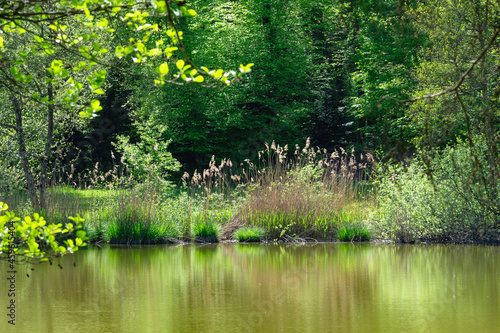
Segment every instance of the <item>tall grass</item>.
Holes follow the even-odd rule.
[[[373,162],[370,155],[355,156],[340,149],[332,154],[318,148],[311,148],[308,142],[304,148],[297,147],[292,151],[273,143],[260,153],[258,163],[253,163],[248,160],[235,168],[230,160],[224,159],[217,164],[213,157],[206,170],[182,177],[183,185],[173,190],[169,182],[159,183],[147,182],[127,185],[125,169],[117,166],[105,173],[98,170],[98,164],[82,176],[74,176],[71,170],[58,176],[61,181],[49,190],[46,211],[41,213],[53,222],[64,222],[68,216],[79,214],[85,219],[84,227],[91,241],[125,244],[145,244],[164,243],[177,240],[210,242],[233,237],[234,231],[243,226],[253,226],[262,228],[269,239],[276,240],[316,239],[337,240],[337,231],[342,225],[362,224],[366,209],[361,205],[363,172]],[[20,192],[12,194],[9,205],[20,212],[31,209],[28,197]]]
[[[203,221],[199,222],[193,224],[193,234],[195,238],[195,242],[206,243],[218,243],[219,227],[217,223],[210,221]]]
[[[331,154],[319,148],[312,148],[307,141],[305,148],[295,147],[295,151],[289,152],[287,146],[282,147],[274,143],[259,154],[261,161],[258,165],[250,165],[246,173],[250,179],[255,179],[250,188],[247,200],[241,209],[241,217],[245,224],[262,227],[267,231],[270,238],[277,240],[291,240],[299,238],[311,238],[325,240],[337,240],[337,229],[342,225],[362,222],[366,215],[366,209],[359,204],[364,191],[360,183],[363,178],[363,172],[374,161],[371,155],[360,156],[358,161],[353,152],[349,153],[341,149]]]

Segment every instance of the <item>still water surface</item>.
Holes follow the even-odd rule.
[[[221,244],[217,245],[155,246],[138,248],[110,247],[85,249],[75,254],[76,268],[70,255],[61,259],[62,269],[46,264],[38,265],[27,279],[25,267],[18,267],[16,286],[16,327],[8,326],[5,309],[0,324],[0,332],[135,332],[406,332],[500,332],[500,247],[437,245],[333,244],[295,245],[255,245]],[[4,310],[8,305],[8,281],[2,278],[0,304]],[[2,263],[0,267],[6,277],[7,265]]]

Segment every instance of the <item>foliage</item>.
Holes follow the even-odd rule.
[[[117,149],[122,155],[124,159],[124,163],[131,169],[135,179],[139,182],[143,182],[147,180],[156,181],[164,181],[167,176],[168,172],[178,171],[180,167],[179,162],[173,158],[171,153],[167,149],[170,140],[166,141],[162,140],[162,135],[166,128],[148,123],[138,123],[139,129],[140,141],[134,144],[130,143],[130,138],[125,136],[118,136],[116,145]]]
[[[224,227],[222,238],[230,235],[241,225],[262,226],[273,239],[291,240],[295,237],[329,239],[353,233],[352,225],[364,228],[367,208],[359,190],[367,176],[363,171],[373,165],[373,150],[385,161],[403,161],[403,166],[389,165],[378,180],[380,195],[376,236],[403,241],[495,241],[498,227],[498,184],[500,160],[498,65],[499,4],[488,1],[444,0],[420,1],[392,0],[381,1],[229,0],[153,1],[34,1],[30,7],[20,2],[1,2],[0,69],[0,190],[12,192],[27,187],[33,207],[56,224],[78,210],[72,205],[70,214],[60,203],[50,202],[49,181],[63,174],[71,186],[79,186],[72,162],[81,162],[94,179],[83,186],[114,189],[109,196],[85,210],[86,229],[94,240],[131,239],[148,238],[165,241],[168,237],[191,239],[194,226],[210,222]],[[94,170],[112,155],[113,172],[101,173]],[[187,170],[180,187],[173,187],[179,173]],[[307,149],[288,149],[308,138]],[[102,107],[107,118],[90,121]],[[126,208],[118,199],[140,201]],[[278,142],[263,152],[259,151],[265,142]],[[93,147],[83,154],[82,146],[91,141]],[[126,165],[117,166],[114,155]],[[225,157],[217,164],[213,155]],[[124,187],[128,190],[119,194],[115,189]],[[328,149],[311,148],[311,143]],[[350,153],[352,147],[363,154]]]
[[[357,45],[357,51],[354,56],[357,67],[350,74],[356,92],[346,98],[350,110],[355,117],[357,123],[358,141],[363,147],[372,149],[382,147],[388,157],[402,159],[407,150],[412,148],[410,141],[417,133],[407,114],[408,106],[391,100],[396,98],[403,99],[407,98],[415,85],[415,81],[411,74],[418,64],[419,60],[417,51],[426,40],[426,34],[417,34],[416,21],[407,14],[412,8],[416,6],[416,2],[392,0],[382,2],[369,0],[360,5],[349,4],[352,14],[350,18],[358,28],[356,39]],[[389,95],[392,99],[382,100]]]
[[[83,219],[78,216],[74,217],[68,217],[75,223],[57,224],[47,224],[46,220],[37,213],[33,214],[33,218],[27,216],[22,220],[12,212],[8,211],[8,205],[0,201],[0,227],[1,233],[0,254],[3,259],[8,261],[12,264],[22,261],[33,263],[44,261],[48,261],[52,262],[54,258],[77,251],[81,247],[86,245],[85,240],[87,240],[85,231],[81,230]]]
[[[420,4],[409,13],[418,23],[418,32],[429,36],[429,40],[420,54],[420,63],[413,73],[416,84],[412,92],[413,97],[421,99],[411,104],[409,113],[414,119],[420,134],[416,137],[415,142],[422,147],[436,146],[441,148],[456,142],[457,138],[474,140],[475,134],[491,130],[490,122],[497,118],[495,114],[497,94],[496,90],[498,55],[498,47],[496,43],[489,44],[498,32],[495,21],[498,14],[498,4],[491,4],[480,2],[437,0],[424,5]],[[467,71],[467,73],[458,89],[450,89],[447,93],[428,99],[422,97],[445,89],[456,84]]]
[[[147,78],[151,85],[202,83],[226,86],[242,79],[243,75],[250,72],[253,64],[240,65],[237,71],[224,71],[220,68],[197,67],[188,56],[183,41],[183,33],[177,27],[180,18],[196,16],[196,12],[184,1],[122,1],[84,0],[80,1],[53,0],[49,1],[36,1],[28,5],[24,2],[0,2],[0,24],[2,31],[0,38],[0,58],[3,68],[0,72],[0,95],[13,104],[6,108],[0,104],[0,127],[17,145],[14,156],[20,160],[34,209],[40,209],[46,206],[45,195],[54,161],[53,147],[55,138],[62,139],[69,134],[63,130],[72,130],[83,122],[97,116],[102,107],[98,96],[105,94],[105,81],[109,69],[118,69],[123,73],[137,75],[137,67],[141,64],[143,77]],[[34,152],[30,151],[29,142],[36,142]],[[37,140],[29,141],[30,130]],[[29,126],[29,121],[33,122],[35,126]],[[75,118],[75,111],[81,116]],[[38,130],[43,127],[47,132]]]
[[[192,3],[198,8],[198,15],[185,23],[184,31],[189,32],[189,51],[195,62],[210,63],[217,62],[229,68],[237,65],[236,59],[251,59],[256,65],[252,76],[246,77],[239,85],[215,90],[200,89],[196,86],[185,86],[164,88],[151,93],[140,80],[129,80],[135,92],[131,100],[134,106],[134,117],[169,126],[164,135],[172,141],[169,148],[188,173],[206,167],[212,155],[228,158],[239,164],[247,158],[255,162],[257,153],[265,142],[300,144],[308,137],[330,149],[339,143],[346,144],[352,139],[351,120],[342,100],[348,93],[349,78],[346,72],[350,61],[350,50],[354,51],[344,36],[348,33],[336,4],[326,1],[311,2],[300,0],[282,2],[276,1],[210,1],[200,0]]]
[[[379,210],[374,220],[379,232],[379,236],[403,242],[429,241],[467,243],[474,242],[500,242],[500,220],[498,214],[498,200],[492,198],[500,188],[498,183],[488,183],[486,187],[482,183],[477,181],[474,175],[487,170],[476,170],[476,164],[469,148],[466,144],[462,143],[455,147],[448,147],[432,160],[432,179],[425,165],[421,160],[414,160],[406,171],[401,167],[389,166],[379,179],[378,192]],[[482,163],[486,164],[485,154],[486,150],[483,143],[483,154],[479,155]]]
[[[0,43],[0,49],[5,52],[5,44],[27,34],[35,46],[18,54],[12,59],[1,57],[9,62],[14,82],[29,84],[33,80],[32,76],[24,74],[22,68],[24,60],[34,56],[50,56],[60,49],[68,50],[79,57],[81,61],[74,67],[65,62],[65,59],[54,59],[47,68],[56,81],[60,79],[66,81],[70,84],[60,88],[64,97],[62,103],[74,106],[78,101],[78,95],[84,87],[80,80],[75,79],[74,74],[84,69],[92,69],[104,62],[108,49],[98,39],[99,35],[113,36],[116,32],[114,24],[124,21],[131,36],[127,41],[119,39],[120,43],[116,46],[114,54],[119,59],[129,57],[136,64],[146,64],[156,69],[156,84],[168,82],[204,82],[204,76],[228,84],[230,77],[237,74],[225,75],[223,70],[210,71],[205,67],[200,71],[185,55],[180,58],[173,56],[176,51],[184,52],[183,33],[177,29],[174,18],[182,16],[188,17],[195,16],[196,12],[185,1],[181,3],[169,1],[142,2],[117,0],[112,2],[88,0],[76,1],[41,1],[26,7],[23,2],[3,3],[0,18],[0,25],[4,27]],[[100,87],[104,82],[107,72],[100,69],[87,77],[91,90],[97,94],[101,93]],[[99,101],[95,100],[80,114],[85,117],[90,117],[100,109]],[[167,21],[169,26],[163,32],[161,25],[154,21],[160,19]],[[240,74],[249,72],[252,64],[240,66]],[[47,30],[39,29],[45,24],[49,25]],[[178,73],[169,75],[171,67]],[[33,95],[32,99],[37,100],[43,97]],[[51,102],[50,98],[46,98],[45,103]]]

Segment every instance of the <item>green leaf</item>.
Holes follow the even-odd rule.
[[[166,63],[164,63],[159,66],[159,68],[160,74],[164,75],[168,74],[169,70],[168,64]]]
[[[161,55],[161,53],[162,53],[160,49],[156,48],[149,50],[148,55],[148,56],[152,56]]]
[[[204,81],[204,77],[200,75],[194,78],[194,82],[200,83]]]
[[[184,60],[180,59],[176,62],[176,67],[180,70],[182,70],[185,64]]]
[[[246,73],[251,72],[251,67],[255,65],[252,63],[250,63],[245,66],[241,64],[240,63],[240,68],[239,68],[242,73]]]
[[[221,69],[216,70],[218,71],[214,71],[216,72],[210,75],[218,79],[221,78],[222,74],[223,76],[223,70]]]
[[[125,50],[122,46],[117,46],[115,52],[116,55],[120,57],[121,55],[122,57]]]
[[[100,27],[106,27],[108,24],[108,20],[105,18],[103,18],[98,24],[97,26]]]
[[[126,55],[130,54],[130,53],[134,52],[135,49],[134,46],[129,45],[129,46],[126,47],[124,51]]]
[[[96,94],[102,94],[100,95],[104,94],[104,91],[102,89],[97,89],[92,92]]]
[[[93,110],[94,111],[98,111],[102,110],[102,107],[100,105],[100,101],[98,100],[92,100],[91,105],[91,106]]]

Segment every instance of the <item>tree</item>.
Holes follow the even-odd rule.
[[[357,123],[358,140],[364,148],[375,149],[382,147],[389,158],[403,159],[406,152],[413,147],[411,141],[417,134],[415,128],[407,113],[408,105],[395,102],[394,100],[381,100],[384,95],[402,99],[407,98],[416,84],[411,74],[414,69],[418,64],[418,51],[420,47],[426,40],[426,35],[417,33],[413,20],[407,14],[417,3],[410,1],[392,0],[390,1],[364,1],[360,3],[356,1],[346,1],[348,8],[352,11],[349,15],[350,19],[355,21],[352,25],[357,28],[356,35],[357,44],[355,58],[357,69],[351,73],[352,82],[357,91],[348,99],[348,109],[355,116]]]
[[[21,1],[0,1],[0,90],[9,97],[11,104],[7,113],[12,116],[0,125],[10,135],[16,137],[18,153],[33,206],[37,211],[45,206],[45,191],[48,186],[48,164],[51,158],[54,134],[54,119],[60,110],[77,111],[82,119],[92,119],[102,107],[96,95],[104,94],[103,85],[106,79],[107,68],[117,68],[115,58],[131,65],[128,69],[119,69],[130,74],[135,74],[138,66],[148,68],[140,74],[156,85],[198,83],[209,85],[219,84],[226,85],[239,80],[242,74],[250,72],[251,65],[240,65],[239,71],[225,72],[221,69],[211,70],[205,67],[198,68],[187,55],[183,40],[183,33],[177,27],[177,18],[195,16],[196,12],[188,6],[187,1],[125,1],[121,0],[107,1],[102,0],[46,1],[39,0]],[[45,113],[43,151],[38,157],[40,161],[36,176],[31,164],[26,145],[25,110],[34,106]],[[36,73],[34,67],[46,69]],[[116,28],[126,22],[126,28]],[[108,48],[113,48],[115,52],[108,52]]]
[[[444,150],[451,156],[445,156],[452,161],[451,170],[445,170],[465,179],[457,194],[463,196],[473,212],[475,207],[469,202],[477,202],[481,208],[483,216],[484,230],[500,228],[500,207],[499,203],[500,179],[500,125],[498,81],[500,77],[498,69],[499,64],[498,53],[500,49],[498,44],[500,11],[500,5],[496,2],[485,1],[438,0],[426,5],[420,4],[410,13],[416,20],[420,31],[430,36],[430,41],[439,40],[437,43],[429,42],[421,55],[421,62],[414,75],[418,83],[418,88],[413,90],[412,96],[404,102],[411,102],[410,114],[422,134],[415,140],[422,150],[422,156],[428,167],[428,173],[432,176],[434,171],[431,163],[438,151],[448,145],[457,148]],[[470,155],[467,163],[463,163],[463,151]]]
[[[266,142],[276,141],[283,145],[301,144],[310,136],[313,143],[330,149],[339,144],[352,144],[352,119],[343,100],[352,92],[349,71],[354,65],[350,55],[355,49],[348,44],[352,39],[349,34],[350,23],[342,20],[338,3],[324,0],[312,2],[301,0],[279,1],[257,1],[197,0],[192,3],[199,9],[199,14],[191,20],[182,20],[182,30],[186,32],[187,52],[195,62],[208,63],[214,62],[230,68],[236,66],[238,59],[251,60],[259,64],[252,76],[245,78],[239,85],[221,89],[201,89],[195,86],[187,86],[159,89],[153,93],[145,89],[145,84],[133,78],[130,83],[134,93],[129,100],[133,108],[133,117],[142,122],[150,116],[152,122],[166,125],[165,137],[172,140],[168,150],[191,172],[195,168],[201,169],[208,165],[212,155],[222,158],[230,158],[235,162],[255,158]]]

